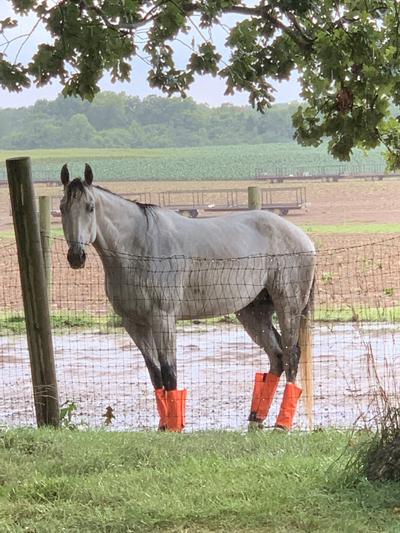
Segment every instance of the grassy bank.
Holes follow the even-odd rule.
[[[325,532],[348,531],[354,532],[399,531],[398,504],[400,497],[400,486],[395,484],[372,484],[361,479],[350,485],[344,482],[343,471],[354,440],[349,445],[349,435],[337,432],[322,432],[311,434],[295,434],[266,433],[262,434],[206,433],[183,435],[148,433],[120,433],[18,430],[0,433],[0,530],[6,532],[28,531],[39,532],[73,531],[80,532],[175,531],[212,531]]]

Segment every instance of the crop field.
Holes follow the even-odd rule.
[[[62,165],[68,162],[74,175],[81,175],[85,161],[91,164],[97,179],[108,181],[173,180],[230,180],[254,178],[257,172],[261,171],[266,173],[309,174],[323,168],[336,169],[342,171],[362,171],[369,168],[384,168],[384,161],[379,151],[371,152],[368,157],[360,151],[356,151],[351,163],[343,163],[334,160],[327,154],[326,145],[315,148],[305,148],[293,143],[282,144],[242,145],[170,149],[80,149],[44,150],[0,152],[0,179],[5,179],[5,160],[10,157],[27,156],[32,157],[33,177],[38,180],[57,178]]]

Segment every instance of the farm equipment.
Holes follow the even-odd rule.
[[[196,190],[157,192],[129,193],[122,195],[144,203],[151,203],[172,209],[191,218],[208,215],[214,213],[245,211],[248,210],[248,189],[207,189],[205,190]],[[261,188],[261,209],[271,211],[284,216],[292,210],[299,210],[306,207],[306,187],[284,187],[282,188]]]

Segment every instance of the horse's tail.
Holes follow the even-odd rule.
[[[313,409],[314,405],[313,390],[313,364],[312,341],[312,324],[311,324],[313,316],[315,281],[315,274],[314,276],[308,301],[301,315],[299,336],[300,358],[300,374],[303,391],[303,397],[306,415],[308,422],[309,429],[312,430],[313,426]]]

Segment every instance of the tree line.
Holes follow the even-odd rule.
[[[77,98],[60,96],[53,101],[39,100],[32,106],[15,109],[0,109],[0,149],[28,149],[74,147],[87,147],[156,148],[243,144],[255,144],[277,142],[291,142],[293,138],[293,129],[291,117],[297,107],[297,103],[275,105],[262,114],[253,110],[250,106],[239,107],[226,104],[216,108],[197,103],[191,98],[172,98],[149,96],[142,99],[121,93],[104,92],[97,95],[92,103]]]

